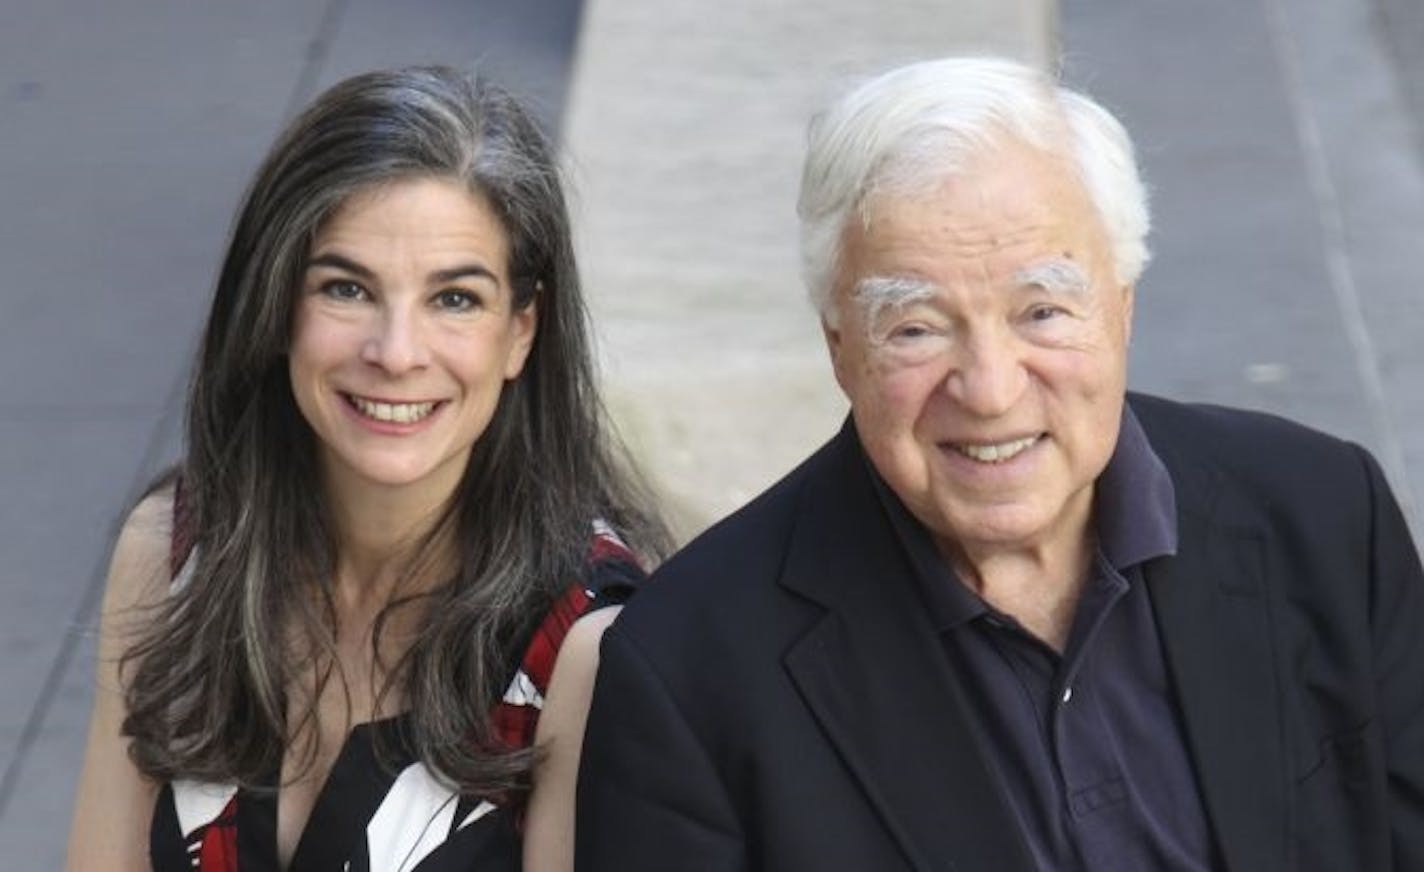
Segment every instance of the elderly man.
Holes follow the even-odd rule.
[[[1125,131],[1099,105],[1009,61],[959,58],[896,69],[848,94],[813,122],[800,202],[805,272],[851,417],[841,432],[785,479],[671,559],[606,636],[584,750],[577,838],[580,870],[1301,870],[1424,870],[1424,572],[1379,467],[1363,449],[1273,417],[1125,393],[1134,286],[1145,261],[1146,202]]]

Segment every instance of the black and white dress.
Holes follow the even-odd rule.
[[[459,794],[442,785],[414,755],[408,736],[409,715],[357,725],[349,734],[315,802],[288,869],[294,872],[457,872],[520,869],[520,807]],[[150,836],[150,857],[155,872],[244,872],[279,869],[276,850],[276,796],[270,791],[243,791],[233,785],[175,781],[164,786],[157,800]],[[592,541],[588,577],[567,589],[528,638],[521,661],[494,713],[496,727],[507,745],[516,748],[533,746],[538,717],[559,648],[573,622],[588,611],[623,599],[643,575],[633,555],[611,530],[598,525]],[[175,541],[175,563],[192,559]]]

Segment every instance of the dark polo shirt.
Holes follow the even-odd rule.
[[[1214,850],[1140,567],[1146,560],[1175,553],[1177,542],[1173,482],[1131,410],[1125,407],[1118,444],[1096,485],[1094,501],[1096,552],[1062,656],[1028,632],[1015,619],[993,608],[957,578],[938,553],[929,534],[871,468],[882,503],[913,566],[951,666],[963,679],[988,753],[1040,870],[1179,871],[1214,869]]]

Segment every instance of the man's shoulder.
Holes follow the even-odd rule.
[[[1155,446],[1160,441],[1174,448],[1188,445],[1205,452],[1221,451],[1230,452],[1243,445],[1271,445],[1291,452],[1338,453],[1350,446],[1345,440],[1273,413],[1206,403],[1180,402],[1142,393],[1130,393],[1129,403]]]
[[[800,523],[808,486],[837,473],[847,447],[844,433],[826,444],[768,489],[691,540],[654,572],[618,618],[625,630],[660,635],[681,633],[685,625],[696,624],[699,630],[714,630],[724,615],[734,619],[750,610],[764,610],[783,595],[777,582]]]
[[[1133,392],[1128,399],[1153,448],[1172,473],[1174,484],[1180,487],[1195,476],[1226,477],[1250,491],[1311,500],[1332,487],[1362,480],[1364,451],[1353,443],[1275,414],[1203,403],[1184,403]]]

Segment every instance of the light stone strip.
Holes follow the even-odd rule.
[[[1424,234],[1424,166],[1410,122],[1407,99],[1377,27],[1377,8],[1367,0],[1262,0],[1274,42],[1321,231],[1322,253],[1374,432],[1373,447],[1418,538],[1424,525],[1424,433],[1419,429],[1424,422],[1424,355],[1417,354],[1420,325],[1424,323],[1424,296],[1418,292],[1418,241]]]
[[[693,534],[762,490],[835,432],[847,408],[834,383],[817,323],[798,277],[794,205],[806,123],[812,111],[847,80],[911,60],[967,51],[993,51],[1044,64],[1053,54],[1055,6],[1050,0],[897,0],[873,3],[846,0],[588,0],[564,128],[583,273],[598,334],[606,395],[624,437],[651,473],[682,536]]]

